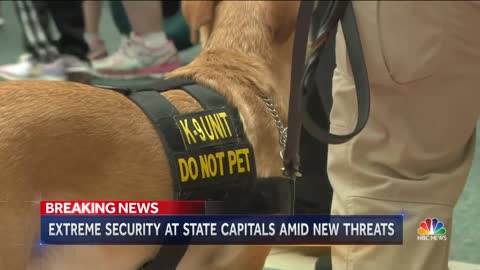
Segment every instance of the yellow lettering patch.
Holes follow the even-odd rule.
[[[177,163],[179,178],[181,183],[186,183],[213,179],[232,178],[232,176],[237,176],[254,173],[252,169],[252,165],[254,166],[253,154],[249,147],[241,147],[228,150],[205,153],[201,153],[186,155],[177,158]]]
[[[222,108],[217,110],[211,110],[175,117],[175,121],[180,132],[187,150],[196,149],[219,144],[226,144],[235,142],[238,136],[230,118],[230,115],[226,113]]]

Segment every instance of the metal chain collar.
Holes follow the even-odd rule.
[[[273,102],[270,97],[262,97],[262,98],[276,125],[277,129],[279,133],[279,143],[281,147],[280,155],[283,161],[283,154],[285,150],[287,141],[287,132],[288,128],[284,126],[284,125],[280,118],[278,111],[277,111]]]

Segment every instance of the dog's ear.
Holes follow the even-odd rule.
[[[209,34],[210,29],[213,22],[214,16],[214,11],[217,1],[182,1],[182,13],[190,29],[190,38],[191,42],[195,44],[198,43],[198,34],[202,26],[202,32]],[[209,29],[205,29],[206,26]]]
[[[273,33],[273,37],[275,41],[279,42],[283,42],[287,40],[294,31],[296,24],[300,1],[267,1],[267,23],[271,29]]]

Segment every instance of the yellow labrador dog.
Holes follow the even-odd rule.
[[[0,83],[0,269],[17,270],[86,270],[135,270],[157,254],[159,246],[38,246],[39,232],[39,200],[172,200],[172,182],[169,166],[160,140],[150,121],[136,105],[121,94],[81,84],[65,82],[18,81]],[[283,121],[286,122],[293,34],[299,2],[230,2],[202,1],[184,3],[183,10],[194,34],[203,24],[207,37],[203,51],[192,63],[173,72],[169,76],[186,76],[211,87],[237,107],[242,117],[247,136],[253,147],[259,176],[280,175],[281,160],[279,156],[278,131],[261,97],[267,96],[273,99]],[[191,246],[177,269],[261,269],[270,248],[266,246]],[[162,93],[182,114],[201,110],[200,105],[191,97],[178,89]]]

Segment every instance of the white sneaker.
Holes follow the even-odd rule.
[[[160,47],[148,47],[142,38],[133,34],[132,34],[130,38],[123,42],[121,47],[113,55],[102,61],[92,63],[97,75],[102,77],[125,78],[148,77],[161,77],[166,73],[182,66],[177,56],[177,51],[172,41],[167,41]]]
[[[66,80],[64,59],[60,58],[48,63],[36,63],[31,71],[29,79],[40,80],[55,80],[53,81],[62,80]]]
[[[91,72],[91,68],[89,63],[86,61],[82,60],[75,56],[71,55],[62,55],[61,58],[63,59],[65,67],[65,72],[68,73],[87,73]]]
[[[65,69],[63,59],[59,58],[49,63],[40,63],[34,60],[31,55],[26,54],[19,56],[19,60],[17,63],[0,66],[0,78],[8,80],[66,80]]]
[[[117,61],[118,60],[115,59],[124,57],[123,55],[124,47],[126,47],[128,42],[129,38],[125,36],[121,37],[120,45],[116,51],[112,54],[100,59],[94,59],[91,61],[92,67],[94,70],[98,70],[107,69],[113,65],[113,63]]]
[[[18,61],[17,63],[4,65],[0,66],[0,77],[7,80],[14,80],[18,77],[27,77],[31,69],[33,68],[34,64],[33,59],[32,61],[32,56],[28,54],[23,54],[19,56]]]

